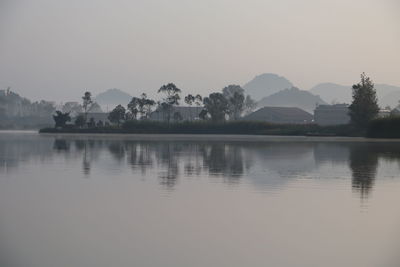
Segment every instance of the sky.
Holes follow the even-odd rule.
[[[0,0],[0,88],[10,87],[20,94],[34,100],[42,99],[58,101],[78,100],[86,89],[95,95],[110,88],[119,88],[133,95],[145,92],[152,96],[162,84],[173,82],[186,93],[199,93],[204,95],[220,89],[229,84],[244,84],[260,73],[275,73],[287,78],[299,88],[308,89],[323,81],[349,85],[357,82],[361,73],[365,72],[377,83],[385,83],[400,86],[400,1],[394,0],[164,0]]]

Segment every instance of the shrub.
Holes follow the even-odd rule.
[[[388,117],[386,118],[382,118],[376,119],[370,122],[367,132],[367,137],[380,138],[400,138],[400,117]]]

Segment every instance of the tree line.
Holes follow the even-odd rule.
[[[196,119],[217,122],[237,120],[244,115],[249,113],[256,107],[256,103],[249,95],[245,95],[245,90],[238,85],[229,85],[220,92],[215,92],[204,98],[200,94],[195,95],[189,94],[183,97],[184,103],[189,107],[195,106],[202,109],[198,114],[189,114],[192,116],[197,115]],[[161,101],[156,101],[151,99],[144,93],[137,97],[132,97],[126,108],[120,104],[115,107],[108,115],[108,120],[114,125],[119,126],[124,122],[128,121],[143,120],[149,120],[153,112],[162,113],[162,120],[169,124],[171,121],[176,122],[183,121],[182,114],[174,109],[180,105],[182,98],[182,90],[173,83],[169,83],[160,87],[157,92],[161,95]],[[73,126],[80,128],[87,127],[99,127],[110,126],[109,123],[100,120],[96,122],[93,118],[88,118],[89,111],[91,110],[92,106],[98,104],[93,101],[91,92],[85,92],[82,98],[82,113],[75,118]],[[53,116],[56,128],[63,128],[71,125],[66,124],[72,121],[69,111],[64,111],[57,110]],[[188,112],[193,112],[190,108]]]
[[[182,98],[182,90],[173,83],[169,83],[160,87],[157,92],[161,95],[161,101],[156,101],[151,99],[144,93],[137,97],[132,97],[126,108],[121,105],[117,105],[108,115],[107,119],[115,126],[120,127],[122,123],[134,121],[144,121],[149,120],[154,112],[163,114],[162,120],[169,125],[172,120],[175,123],[183,121],[182,115],[175,108],[180,105]],[[252,112],[256,107],[256,103],[249,95],[245,95],[244,89],[238,85],[229,85],[218,92],[214,92],[205,97],[189,94],[183,97],[184,103],[191,108],[194,105],[202,110],[196,114],[198,120],[208,121],[212,122],[237,121],[243,116]],[[371,121],[378,117],[379,110],[378,101],[374,84],[364,72],[359,83],[352,85],[352,94],[353,100],[349,108],[349,115],[351,119],[351,126],[357,129],[366,130],[369,126]],[[89,112],[95,103],[90,92],[85,92],[82,98],[82,107],[83,113],[75,117],[74,126],[78,128],[87,128],[111,126],[108,122],[104,122],[100,120],[96,122],[93,118],[88,118]],[[71,118],[69,112],[56,111],[54,118],[57,127],[61,128],[66,127]]]

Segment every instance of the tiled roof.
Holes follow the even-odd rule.
[[[312,121],[313,117],[311,114],[299,108],[295,107],[264,107],[250,114],[243,119],[248,120],[264,120],[268,121],[297,122]]]

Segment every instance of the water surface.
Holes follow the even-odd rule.
[[[166,140],[143,140],[139,138],[96,136],[42,136],[35,133],[2,132],[0,136],[0,266],[37,267],[91,266],[95,267],[156,266],[184,267],[191,266],[305,266],[350,266],[354,267],[397,266],[400,241],[400,176],[400,142],[352,142],[348,140],[331,142],[302,142],[282,141],[248,142],[209,139],[179,141],[179,137]]]

